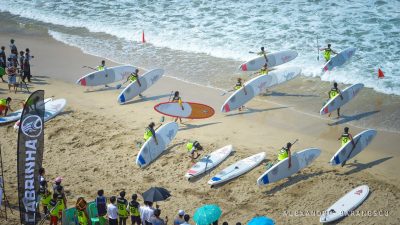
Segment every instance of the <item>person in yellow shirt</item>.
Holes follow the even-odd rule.
[[[76,203],[76,213],[79,225],[91,225],[91,221],[89,216],[87,212],[87,203],[84,199],[83,197],[79,197]]]
[[[132,225],[137,224],[137,225],[141,225],[140,210],[139,212],[140,206],[140,205],[137,201],[137,194],[133,194],[132,196],[132,200],[128,205],[127,210],[129,210],[129,215],[130,213]]]
[[[54,193],[51,200],[49,204],[50,221],[50,225],[56,225],[58,224],[60,209],[60,202],[58,200],[58,194],[56,193]]]
[[[342,100],[343,98],[343,97],[339,88],[338,89],[338,85],[335,81],[333,85],[333,86],[329,92],[328,93],[329,99],[335,98],[338,94]],[[337,115],[339,119],[340,116],[340,108],[337,109]],[[331,113],[329,113],[328,117],[332,116],[331,115]]]
[[[9,110],[13,111],[10,106],[10,102],[12,101],[11,97],[9,97],[5,99],[0,99],[0,116],[5,116],[7,116],[8,110]],[[3,115],[3,111],[4,111],[4,115]]]
[[[323,55],[326,61],[329,61],[331,57],[332,52],[334,54],[339,54],[332,49],[331,48],[331,44],[329,44],[328,43],[327,48],[323,48],[319,50],[323,51]]]
[[[181,107],[182,110],[184,110],[184,107],[183,106],[181,97],[179,95],[179,91],[175,91],[174,96],[172,99],[172,102],[178,102],[180,107]],[[174,121],[177,122],[178,118],[181,124],[182,123],[182,119],[180,117],[176,117]]]
[[[129,211],[127,209],[128,205],[128,201],[125,199],[125,195],[126,195],[125,191],[121,191],[120,193],[120,197],[117,198],[117,206],[119,221],[119,225],[126,225],[126,222],[129,215]]]
[[[355,144],[353,138],[353,136],[349,133],[349,129],[350,128],[346,127],[344,129],[344,133],[337,139],[341,141],[341,146],[343,146],[349,142],[351,141],[354,147]]]
[[[247,95],[247,92],[245,87],[244,84],[245,81],[241,79],[243,78],[238,78],[237,81],[237,82],[233,88],[234,91],[238,90],[243,87],[243,92],[244,90],[245,95]],[[245,107],[244,105],[240,107],[239,106],[238,111],[242,111]]]

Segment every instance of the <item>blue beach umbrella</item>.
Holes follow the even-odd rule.
[[[247,224],[248,225],[273,225],[276,223],[273,220],[267,217],[254,217],[254,218],[250,220]]]
[[[194,214],[193,219],[196,223],[198,225],[207,225],[211,224],[219,219],[222,213],[222,212],[218,205],[203,205],[203,206],[197,209]]]

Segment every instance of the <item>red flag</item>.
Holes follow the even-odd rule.
[[[142,33],[142,43],[143,43],[147,42],[145,40],[145,35],[143,30]]]
[[[384,74],[382,70],[379,68],[378,71],[378,78],[384,78]]]

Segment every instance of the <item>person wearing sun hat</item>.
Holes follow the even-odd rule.
[[[63,217],[62,216],[62,211],[67,208],[67,201],[65,195],[63,185],[62,187],[61,183],[63,179],[60,175],[59,178],[58,176],[54,181],[53,190],[56,195],[57,193],[57,201],[59,202],[60,208],[60,212],[59,218]]]
[[[182,209],[178,211],[178,216],[174,219],[174,223],[172,224],[176,225],[179,225],[185,222],[183,217],[184,217],[185,214],[184,209],[183,211]]]

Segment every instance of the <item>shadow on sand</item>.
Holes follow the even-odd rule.
[[[221,123],[222,122],[211,122],[213,123],[198,124],[200,125],[189,124],[185,123],[184,125],[186,126],[183,128],[178,129],[181,131],[184,130],[188,130],[192,129],[197,128],[208,126]]]
[[[352,163],[347,164],[347,167],[354,167],[353,169],[341,175],[348,175],[359,172],[363,170],[368,168],[372,168],[372,167],[382,163],[394,157],[392,156],[383,158],[367,163],[363,164],[364,163],[359,163],[356,161]]]
[[[327,125],[331,126],[343,124],[352,121],[359,120],[363,118],[367,117],[380,112],[379,110],[374,110],[376,111],[372,111],[360,113],[355,115],[349,116],[342,115],[340,120],[336,121],[337,122],[330,123]]]
[[[243,115],[247,114],[263,112],[268,111],[281,109],[285,108],[289,108],[285,106],[286,107],[279,107],[264,109],[257,109],[247,108],[247,110],[245,111],[243,111],[231,114],[226,115],[227,117],[239,115]]]
[[[140,96],[138,99],[131,101],[129,101],[122,105],[127,105],[136,103],[141,102],[145,102],[149,101],[158,100],[158,99],[170,96],[170,94],[164,94],[160,95],[148,97],[145,96],[141,98]]]
[[[270,93],[263,94],[263,96],[277,96],[294,97],[319,97],[318,95],[302,94],[292,94],[281,92],[273,91]]]

